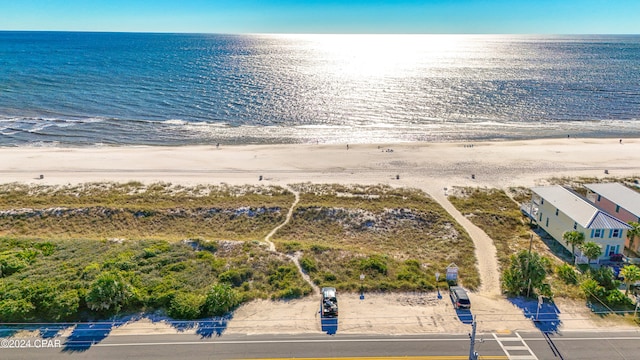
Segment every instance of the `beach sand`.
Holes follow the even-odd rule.
[[[162,182],[185,185],[209,184],[252,185],[282,185],[302,183],[380,184],[421,189],[431,195],[460,221],[465,220],[447,203],[446,194],[453,186],[503,187],[544,185],[550,177],[640,177],[640,139],[595,139],[561,138],[534,140],[467,143],[417,143],[350,145],[303,144],[299,145],[273,145],[166,147],[98,147],[76,148],[34,147],[0,148],[0,183],[14,182],[36,184],[58,185],[108,181],[115,182],[138,181],[145,183]],[[357,294],[343,294],[340,301],[341,311],[338,330],[342,333],[380,333],[469,332],[470,325],[461,323],[444,291],[442,300],[436,299],[436,294],[370,294],[362,301]],[[473,313],[478,316],[479,331],[531,329],[532,325],[513,304],[500,296],[494,246],[486,235],[467,221],[463,225],[474,239],[483,283],[479,292],[471,294]],[[319,297],[312,296],[289,302],[260,300],[241,306],[229,323],[227,331],[238,333],[293,333],[321,331],[317,311]],[[612,323],[598,320],[583,306],[560,302],[562,329],[610,328]],[[615,323],[615,327],[630,328],[629,324]]]
[[[604,170],[608,170],[611,177],[640,175],[640,139],[625,139],[621,145],[617,139],[588,139],[564,138],[521,141],[484,142],[471,144],[463,143],[418,143],[351,145],[347,151],[346,145],[275,145],[164,147],[97,147],[75,148],[31,147],[0,148],[0,183],[14,182],[46,184],[60,184],[108,181],[122,182],[132,180],[148,183],[161,181],[187,185],[200,184],[289,184],[305,182],[324,183],[336,183],[385,184],[423,189],[456,186],[487,186],[491,187],[532,186],[554,176],[584,176],[605,177]]]

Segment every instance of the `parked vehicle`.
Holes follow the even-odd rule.
[[[458,309],[462,308],[469,309],[471,305],[467,292],[462,287],[458,286],[450,286],[450,296],[455,308]]]
[[[332,287],[325,287],[321,289],[322,300],[321,298],[321,317],[338,317],[338,304],[337,300],[336,289]]]

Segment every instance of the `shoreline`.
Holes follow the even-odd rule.
[[[503,188],[511,186],[535,186],[553,177],[627,177],[640,175],[640,139],[595,139],[565,138],[511,141],[463,143],[459,142],[431,143],[365,144],[337,145],[314,144],[292,145],[183,146],[175,147],[142,146],[94,147],[0,147],[0,183],[23,183],[57,185],[91,182],[118,182],[139,181],[144,183],[163,182],[185,185],[209,184],[252,185],[282,185],[307,182],[316,183],[377,184],[433,190],[436,185],[442,188],[454,186],[485,186]]]

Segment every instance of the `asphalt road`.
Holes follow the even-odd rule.
[[[83,343],[69,343],[62,336],[49,339],[33,338],[1,338],[0,359],[200,359],[289,359],[293,358],[344,359],[379,357],[388,359],[401,358],[406,360],[431,359],[468,359],[470,340],[467,334],[450,334],[415,336],[325,335],[262,335],[250,336],[224,335],[220,337],[205,338],[189,334],[173,334],[169,335],[113,335],[95,344]],[[572,332],[552,335],[548,338],[537,332],[523,332],[508,334],[495,334],[501,339],[512,339],[518,335],[522,338],[523,344],[531,350],[538,359],[578,360],[599,359],[640,359],[640,332]],[[529,352],[514,352],[508,348],[516,344],[502,341],[507,350],[503,349],[493,334],[478,334],[483,341],[476,344],[476,349],[483,359],[507,359],[507,351],[512,355],[522,355]]]

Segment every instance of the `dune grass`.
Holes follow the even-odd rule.
[[[522,188],[515,188],[509,189],[512,198],[504,191],[499,189],[463,187],[455,189],[454,194],[448,197],[452,204],[464,215],[494,240],[501,269],[505,269],[509,264],[510,256],[515,254],[522,250],[531,250],[551,259],[552,270],[565,263],[559,256],[563,256],[566,252],[562,246],[552,239],[543,239],[533,231],[527,218],[520,212],[519,205],[514,199],[524,202],[530,200],[530,190]],[[584,298],[584,295],[577,284],[567,284],[555,271],[547,276],[555,297]]]
[[[273,240],[280,250],[292,253],[298,251],[302,252],[304,261],[308,266],[307,270],[314,282],[320,286],[333,286],[347,290],[357,290],[362,286],[369,290],[435,290],[435,272],[444,274],[448,265],[454,263],[460,268],[461,283],[474,290],[479,284],[479,277],[476,269],[473,244],[467,233],[434,201],[421,191],[377,186],[307,185],[298,186],[303,192],[291,222],[277,233]],[[365,274],[365,280],[360,282],[360,274]]]
[[[24,236],[60,239],[93,239],[97,240],[109,238],[178,240],[189,238],[248,240],[258,239],[284,220],[288,208],[293,200],[293,194],[280,187],[254,187],[202,186],[190,188],[161,183],[144,186],[136,182],[127,184],[101,183],[59,187],[12,184],[0,186],[0,235],[19,237]]]
[[[205,316],[212,285],[230,286],[234,301],[241,302],[257,298],[285,299],[303,296],[311,292],[292,262],[281,255],[271,253],[261,241],[268,232],[283,222],[295,195],[281,187],[221,186],[182,187],[163,183],[148,185],[133,182],[124,184],[109,183],[72,186],[32,186],[9,184],[0,186],[0,315],[5,322],[101,319],[120,312],[161,311],[177,317]],[[299,254],[301,264],[318,286],[335,286],[343,290],[419,291],[435,289],[435,272],[444,273],[446,266],[453,262],[459,266],[462,283],[472,289],[479,285],[472,242],[467,234],[440,206],[420,191],[377,186],[300,185],[301,200],[290,223],[275,234],[274,239],[280,251]],[[360,274],[365,274],[365,280],[360,283]]]

